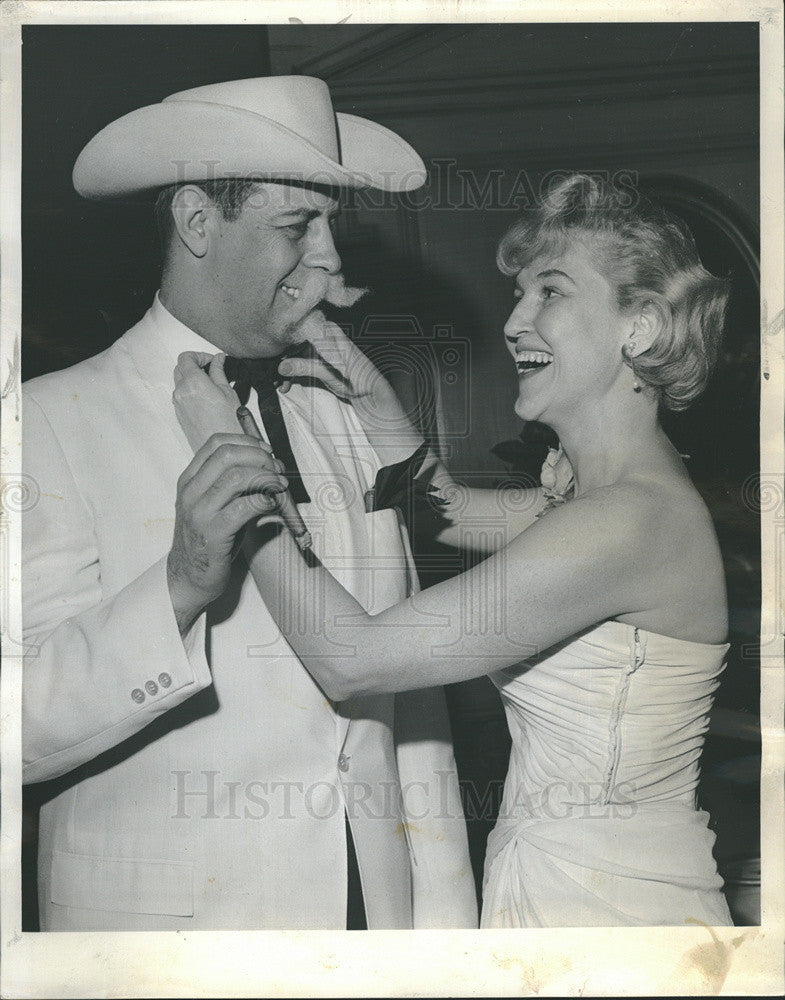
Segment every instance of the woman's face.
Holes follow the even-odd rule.
[[[589,245],[575,241],[557,256],[539,257],[516,276],[516,304],[504,328],[506,342],[518,368],[519,393],[515,411],[523,420],[538,420],[553,426],[565,418],[578,415],[587,404],[605,398],[624,377],[631,384],[631,375],[622,357],[621,348],[632,332],[633,323],[618,310],[613,287],[593,264],[594,253]]]

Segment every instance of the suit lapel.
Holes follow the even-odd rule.
[[[122,337],[120,343],[128,352],[140,377],[148,392],[151,405],[161,418],[161,430],[170,436],[176,454],[183,457],[188,463],[193,457],[193,451],[177,419],[172,400],[174,385],[173,375],[175,364],[163,340],[164,331],[160,331],[149,310],[139,322]]]

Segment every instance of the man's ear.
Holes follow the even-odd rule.
[[[670,321],[670,309],[666,301],[652,298],[645,301],[638,308],[633,317],[633,324],[626,352],[629,357],[634,358],[651,348]]]
[[[216,207],[201,188],[195,185],[185,185],[177,189],[172,200],[171,209],[174,226],[181,241],[194,256],[200,258],[206,254],[209,244],[210,226]]]

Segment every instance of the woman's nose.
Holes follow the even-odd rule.
[[[530,306],[521,299],[513,310],[504,327],[504,333],[506,341],[511,345],[515,345],[521,335],[533,329],[533,319]]]

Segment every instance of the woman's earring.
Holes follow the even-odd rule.
[[[635,371],[633,362],[635,349],[635,342],[633,338],[630,338],[623,352],[633,374],[633,391],[637,393],[641,392],[641,386]]]

